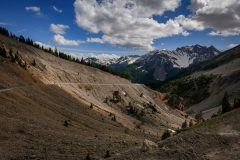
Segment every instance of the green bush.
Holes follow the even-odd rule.
[[[119,92],[120,91],[114,91],[112,94],[112,99],[110,101],[114,103],[119,103],[121,100],[121,96]]]
[[[138,109],[137,107],[133,106],[131,102],[130,101],[128,106],[126,106],[127,110],[127,113],[130,115],[132,115],[138,119],[138,120],[143,121],[144,121],[144,117],[146,114],[144,110],[145,109]]]

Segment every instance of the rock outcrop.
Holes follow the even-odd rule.
[[[158,143],[157,145],[156,143],[151,141],[147,139],[146,138],[143,142],[141,150],[144,152],[151,151],[153,149],[158,147]]]
[[[174,95],[169,95],[167,102],[168,105],[179,110],[183,111],[184,109],[184,105],[183,100],[185,100],[181,97],[177,95],[173,94]]]

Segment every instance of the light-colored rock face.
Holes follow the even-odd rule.
[[[148,150],[148,152],[154,149],[158,148],[158,144],[150,140],[146,139],[143,141],[143,142],[141,150],[144,152],[147,152]]]
[[[149,128],[149,124],[155,127],[150,127],[150,132],[158,132],[163,130],[162,126],[175,129],[181,126],[182,122],[184,122],[186,118],[182,114],[182,113],[171,108],[164,104],[159,97],[155,97],[153,91],[145,86],[140,84],[133,84],[127,80],[110,74],[91,67],[86,66],[64,60],[53,56],[38,49],[24,45],[23,46],[15,49],[16,42],[6,41],[6,47],[13,49],[13,53],[17,51],[30,67],[26,70],[31,74],[33,78],[39,79],[43,84],[51,86],[56,86],[63,90],[79,101],[89,106],[92,105],[93,110],[102,113],[114,115],[119,123],[128,128],[133,129],[137,126],[135,125],[143,122],[140,121],[144,120],[143,128]],[[117,102],[112,102],[114,91],[118,91],[121,101]],[[138,111],[136,113],[132,114],[128,112],[129,104],[130,104]],[[35,62],[35,66],[32,66],[33,61]],[[145,114],[140,117],[140,113]]]
[[[43,160],[46,156],[50,159],[84,159],[89,151],[91,157],[103,157],[106,150],[110,150],[110,153],[123,153],[131,148],[137,147],[141,147],[144,139],[148,139],[152,141],[157,141],[166,128],[177,129],[185,120],[189,121],[189,118],[185,118],[185,113],[171,108],[162,102],[162,95],[158,92],[153,91],[145,86],[140,84],[133,84],[127,80],[93,68],[64,60],[53,56],[38,49],[10,39],[0,35],[0,43],[4,44],[7,50],[12,49],[14,57],[18,51],[20,61],[24,61],[24,67],[20,63],[11,61],[11,58],[4,58],[0,56],[0,130],[0,136],[5,138],[1,141],[0,154],[5,159],[26,159],[25,153],[32,153],[29,155]]]

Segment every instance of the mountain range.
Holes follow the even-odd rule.
[[[104,65],[106,65],[113,70],[119,72],[123,73],[129,76],[129,77],[132,82],[148,84],[154,83],[167,80],[175,75],[185,68],[199,64],[201,62],[212,59],[214,57],[220,54],[221,52],[213,46],[208,47],[199,45],[194,45],[190,46],[186,46],[179,48],[175,50],[158,50],[152,51],[147,54],[141,56],[137,55],[123,56],[118,58],[108,59],[101,60],[96,57],[89,57],[85,59],[88,62],[98,63]]]

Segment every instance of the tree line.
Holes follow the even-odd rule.
[[[28,38],[23,37],[25,36],[19,35],[21,36],[16,36],[16,35],[8,31],[6,28],[0,27],[0,34],[1,34],[13,39],[26,44],[42,50],[55,56],[69,61],[81,64],[92,67],[99,69],[105,72],[111,73],[111,74],[119,76],[123,78],[129,79],[129,76],[125,74],[117,72],[112,70],[108,67],[107,66],[92,62],[86,62],[82,57],[81,61],[79,58],[77,58],[65,53],[58,50],[56,49],[58,48],[52,49],[51,47],[47,48],[36,43],[34,43],[34,41],[28,37]]]

